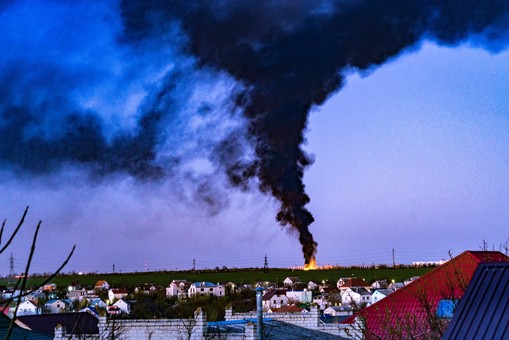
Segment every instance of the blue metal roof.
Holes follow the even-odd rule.
[[[480,264],[475,273],[462,298],[446,331],[443,339],[509,339],[509,263],[488,263]]]
[[[216,286],[218,285],[211,282],[205,282],[201,281],[203,282],[195,282],[194,285],[198,287],[209,287]]]

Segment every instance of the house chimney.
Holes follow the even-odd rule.
[[[258,340],[262,340],[263,338],[263,319],[262,300],[263,288],[259,287],[257,289],[256,287],[256,292],[257,312],[257,336]]]

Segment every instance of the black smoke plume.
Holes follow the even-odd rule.
[[[237,139],[226,139],[217,147],[216,151],[232,183],[246,189],[254,178],[261,191],[272,194],[281,204],[277,217],[278,221],[298,232],[306,264],[314,261],[317,245],[308,227],[315,220],[305,206],[310,202],[303,181],[304,170],[312,163],[311,158],[302,149],[309,111],[323,102],[343,85],[345,72],[355,71],[367,72],[404,53],[416,49],[423,40],[433,40],[440,44],[452,45],[468,42],[481,45],[494,51],[504,48],[508,38],[509,14],[509,0],[480,1],[476,0],[337,0],[283,0],[279,1],[197,0],[126,0],[119,3],[122,28],[114,43],[136,52],[136,57],[153,56],[157,48],[164,50],[175,40],[158,38],[181,33],[179,41],[184,46],[183,56],[195,59],[197,69],[210,69],[228,74],[239,82],[244,90],[231,100],[248,121],[248,139],[254,147],[255,158],[244,157],[242,148],[231,144]],[[79,98],[82,83],[93,78],[82,67],[94,68],[96,60],[87,58],[88,53],[99,59],[104,55],[90,47],[80,50],[78,36],[65,36],[66,30],[61,29],[63,45],[73,45],[72,57],[56,69],[52,68],[61,55],[44,45],[33,50],[43,55],[27,62],[8,58],[1,65],[0,82],[0,160],[2,166],[29,173],[47,173],[66,165],[82,165],[98,174],[125,173],[138,178],[159,178],[167,175],[170,167],[168,161],[161,162],[160,147],[167,137],[167,131],[173,98],[178,96],[179,74],[167,74],[163,86],[155,86],[136,120],[137,128],[128,132],[108,135],[101,112],[83,110],[65,96],[68,91]],[[109,21],[109,16],[87,15],[88,2],[77,1],[85,18],[62,17],[69,25],[97,20]],[[22,2],[13,1],[0,9],[0,15],[19,6],[27,21],[19,27],[29,27],[33,23]],[[103,28],[84,33],[81,39],[96,39]],[[40,8],[64,6],[67,2],[51,1]],[[172,63],[178,64],[180,58],[162,53]],[[139,70],[147,66],[141,60],[132,62]],[[6,46],[3,53],[7,54],[17,46]],[[2,38],[15,32],[4,29]],[[94,91],[93,81],[85,90]],[[77,68],[72,62],[82,60]],[[110,67],[96,72],[109,72]]]
[[[283,225],[289,225],[298,230],[306,265],[314,260],[317,244],[308,228],[314,219],[305,206],[309,201],[303,182],[303,171],[310,163],[310,159],[302,149],[308,114],[312,107],[321,104],[343,85],[345,70],[368,71],[410,49],[414,48],[424,39],[431,39],[444,44],[458,44],[470,38],[485,43],[487,47],[496,49],[507,37],[509,1],[442,0],[432,1],[413,0],[363,1],[199,1],[145,1],[124,1],[122,8],[126,26],[126,38],[135,40],[160,33],[159,29],[167,21],[177,21],[189,38],[188,52],[198,57],[202,65],[226,71],[245,84],[248,90],[239,101],[249,122],[249,132],[255,145],[256,159],[252,164],[233,163],[229,172],[233,183],[241,183],[253,176],[257,176],[261,191],[269,192],[282,203],[276,219]]]

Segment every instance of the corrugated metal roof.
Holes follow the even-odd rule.
[[[30,330],[20,327],[17,323],[13,327],[10,337],[10,339],[15,339],[38,340],[46,340],[53,339],[53,337],[48,335],[43,334]],[[0,338],[5,339],[7,335],[11,320],[6,316],[0,313]]]
[[[491,264],[481,264],[476,271],[454,315],[444,336],[444,339],[509,339],[509,263],[495,263]]]
[[[340,339],[345,339],[340,336],[306,328],[299,326],[279,321],[263,318],[264,334],[264,339],[271,340],[290,340],[313,339],[327,340]],[[227,334],[244,334],[247,321],[252,322],[256,328],[256,319],[252,319],[241,322],[222,322],[208,323],[207,332],[208,337],[214,338],[217,333],[219,339],[223,336],[227,337]]]
[[[479,264],[485,262],[508,262],[509,258],[500,252],[467,251],[454,258],[417,279],[381,300],[362,310],[357,314],[345,320],[344,323],[353,324],[357,316],[361,317],[365,323],[364,332],[367,338],[390,338],[397,337],[404,338],[408,337],[421,338],[426,338],[430,333],[435,331],[442,332],[446,323],[439,320],[434,320],[439,302],[444,299],[457,299],[462,297],[466,288]],[[431,319],[441,324],[429,324]]]

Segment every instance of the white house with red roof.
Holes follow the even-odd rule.
[[[98,280],[100,281],[97,281],[94,287],[94,290],[109,290],[110,288],[110,286],[107,281],[103,280]]]
[[[124,298],[128,296],[129,292],[127,290],[123,289],[112,289],[108,290],[108,298],[110,302],[111,303],[116,300],[119,300]]]

